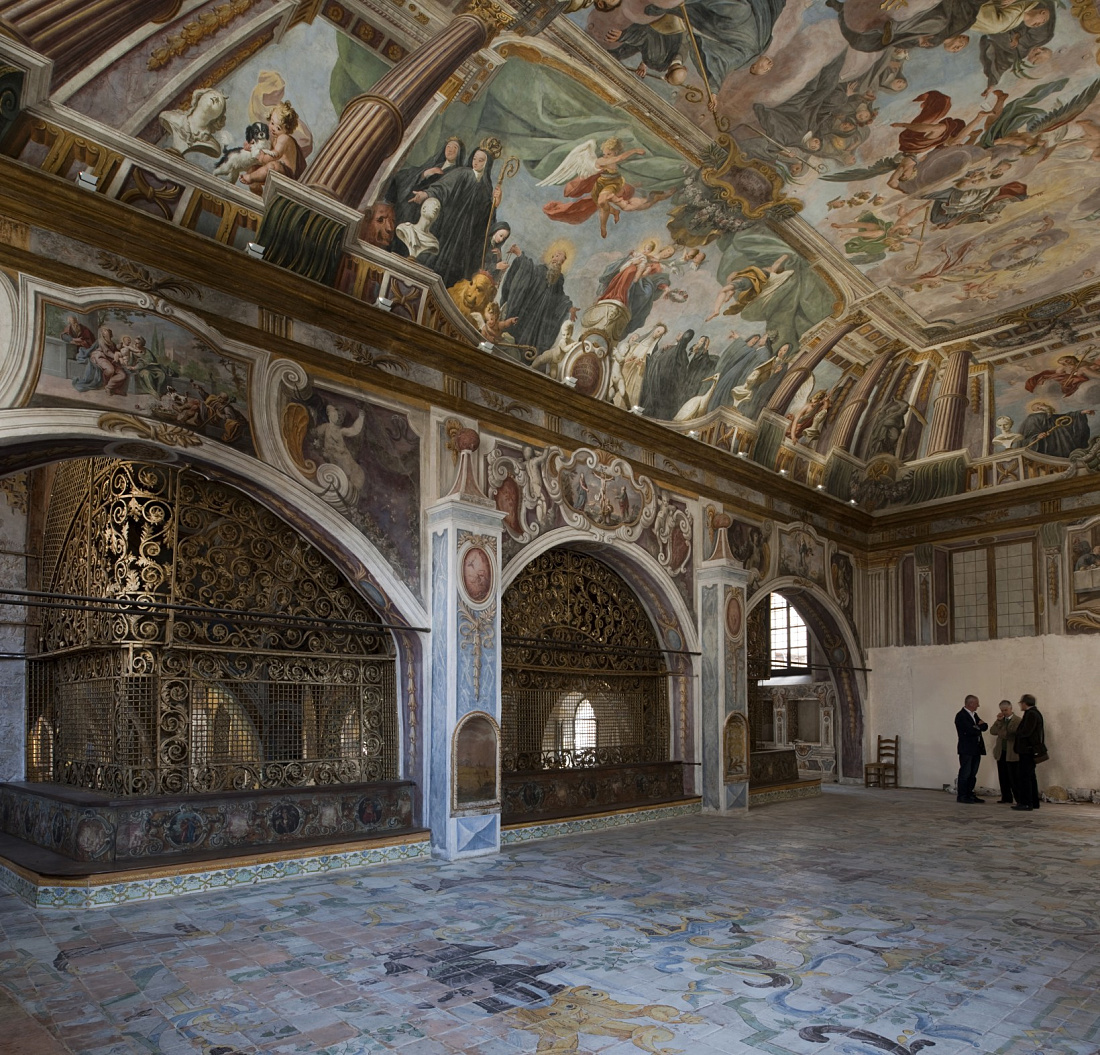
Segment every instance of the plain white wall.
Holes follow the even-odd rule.
[[[1100,636],[1045,636],[939,646],[878,648],[869,650],[869,758],[873,758],[877,736],[901,736],[899,782],[906,786],[939,789],[955,780],[959,768],[953,719],[969,692],[980,697],[979,716],[991,725],[1002,697],[1016,702],[1025,691],[1034,695],[1044,719],[1050,760],[1037,769],[1040,789],[1053,785],[1100,790],[1100,688]],[[989,788],[998,787],[995,763],[989,755],[982,761],[977,784]],[[986,734],[987,751],[993,740]]]

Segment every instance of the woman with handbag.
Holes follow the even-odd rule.
[[[1037,762],[1047,760],[1044,733],[1044,722],[1033,695],[1023,694],[1019,703],[1022,715],[1015,737],[1015,748],[1018,758],[1016,769],[1017,784],[1015,789],[1016,803],[1011,809],[1019,811],[1031,811],[1040,808],[1039,794],[1035,771]]]

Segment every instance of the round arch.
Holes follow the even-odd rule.
[[[503,569],[501,587],[502,595],[526,566],[547,551],[557,548],[567,548],[590,555],[604,562],[625,581],[641,604],[663,647],[667,649],[666,662],[673,679],[673,698],[669,700],[673,756],[688,761],[695,759],[696,728],[696,664],[691,654],[699,651],[699,641],[694,616],[665,569],[656,559],[639,546],[618,540],[596,541],[592,536],[572,528],[559,528],[539,536],[516,554]]]
[[[773,592],[779,592],[796,607],[828,658],[837,693],[838,709],[838,726],[839,772],[842,777],[861,780],[863,775],[865,712],[864,702],[867,696],[867,678],[862,668],[863,656],[855,629],[843,611],[823,590],[803,578],[781,577],[766,581],[754,594],[746,606],[750,613]]]
[[[397,654],[399,718],[401,725],[401,773],[419,784],[423,781],[423,746],[418,741],[420,701],[426,698],[423,677],[424,647],[415,629],[429,625],[425,607],[367,538],[331,507],[279,471],[251,456],[181,429],[171,429],[156,422],[93,410],[25,408],[0,411],[0,476],[72,459],[104,456],[185,467],[241,491],[287,523],[343,572],[350,586],[377,612],[382,621],[400,629],[393,631]]]

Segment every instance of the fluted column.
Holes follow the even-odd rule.
[[[951,354],[942,368],[940,388],[935,403],[930,427],[927,451],[929,455],[957,450],[962,446],[967,404],[967,391],[970,364],[972,360],[970,346],[964,346]]]
[[[814,349],[803,352],[791,366],[766,408],[781,415],[785,413],[791,401],[807,378],[844,336],[845,336],[867,320],[858,313],[844,321],[830,336]]]
[[[380,165],[399,146],[407,127],[464,61],[490,42],[495,33],[511,23],[506,12],[490,0],[471,0],[467,10],[455,18],[444,30],[402,60],[377,82],[372,91],[356,97],[346,106],[337,127],[306,172],[303,183],[348,205],[358,207]]]
[[[54,85],[63,83],[85,66],[149,22],[164,22],[174,17],[180,9],[182,0],[0,0],[0,29],[6,29],[13,37],[54,62]]]
[[[859,423],[875,387],[899,347],[896,344],[882,351],[875,360],[871,362],[845,402],[838,417],[831,444],[832,449],[849,451]]]

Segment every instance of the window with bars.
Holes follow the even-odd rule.
[[[773,593],[770,598],[770,639],[771,673],[772,677],[809,672],[809,642],[806,624],[792,604],[779,593]]]
[[[1035,562],[1033,541],[1026,540],[956,551],[951,554],[954,641],[959,642],[1036,635],[1035,578]]]

